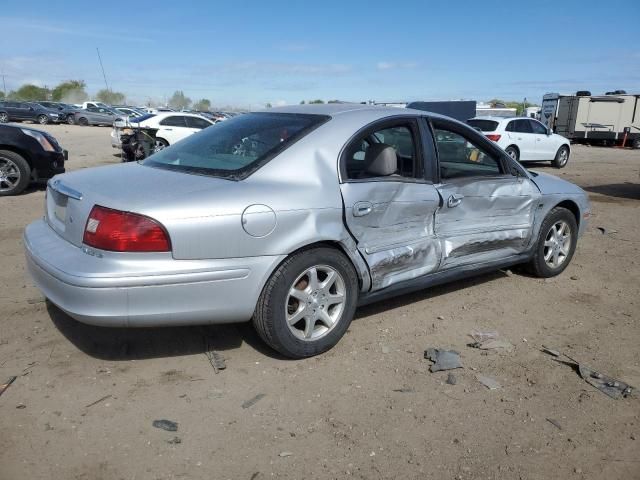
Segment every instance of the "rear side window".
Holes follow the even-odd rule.
[[[190,129],[191,128],[203,129],[208,127],[211,126],[211,123],[201,118],[195,117],[185,117],[186,119],[187,125]]]
[[[515,120],[509,122],[505,130],[511,132],[526,133],[533,133],[530,123],[529,119],[521,119]]]
[[[187,127],[186,121],[184,116],[169,116],[159,122],[160,125],[165,126],[183,127]]]
[[[483,132],[491,132],[495,131],[499,124],[499,122],[490,120],[471,119],[466,122],[472,127],[478,129]]]
[[[154,154],[144,161],[144,165],[172,170],[239,180],[245,178],[312,130],[329,120],[330,117],[322,115],[260,112],[242,115],[203,130],[200,134],[192,136]]]

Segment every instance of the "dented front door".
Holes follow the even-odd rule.
[[[345,220],[350,231],[355,238],[360,252],[368,263],[372,279],[372,291],[381,289],[398,282],[414,278],[434,271],[438,268],[441,255],[439,242],[434,235],[434,214],[440,203],[439,194],[431,183],[398,181],[390,179],[365,182],[342,183],[341,188],[345,206]]]
[[[479,177],[459,178],[445,181],[436,186],[442,198],[442,206],[436,214],[435,231],[441,242],[443,255],[441,269],[445,269],[462,265],[478,264],[517,255],[525,251],[528,247],[531,239],[535,211],[540,192],[528,178],[507,174],[493,177]]]

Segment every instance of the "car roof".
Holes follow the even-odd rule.
[[[167,112],[160,111],[159,113],[153,114],[155,118],[158,118],[170,116],[187,116],[201,118],[205,118],[201,116],[203,115],[184,112],[177,112],[173,111]]]
[[[371,113],[371,118],[382,118],[396,116],[426,116],[451,120],[451,118],[436,113],[420,110],[406,108],[371,105],[355,103],[333,103],[331,104],[311,104],[276,107],[260,110],[258,112],[290,113],[299,114],[308,114],[327,115],[333,117],[355,115],[360,116],[363,114]]]

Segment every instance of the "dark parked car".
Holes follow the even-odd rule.
[[[11,121],[30,121],[45,124],[53,122],[56,123],[60,121],[60,114],[55,110],[50,109],[36,103],[29,102],[9,101],[0,102],[0,123],[5,123]]]
[[[68,157],[67,151],[62,148],[54,137],[47,132],[19,126],[9,125],[0,125],[0,196],[16,195],[21,192],[32,182],[45,182],[55,175],[65,172],[64,163]]]
[[[69,104],[58,102],[41,101],[37,103],[46,108],[58,111],[59,115],[59,121],[62,123],[67,122],[65,123],[74,124],[74,114],[81,111],[81,108]]]

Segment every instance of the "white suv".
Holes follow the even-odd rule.
[[[520,162],[533,161],[550,161],[555,168],[562,168],[566,166],[569,160],[570,152],[569,140],[562,136],[555,134],[539,121],[529,118],[511,118],[484,116],[480,116],[467,120],[468,124],[484,133],[486,137],[495,142],[507,152],[511,157]]]
[[[136,127],[148,127],[157,129],[155,150],[158,151],[183,139],[197,132],[214,124],[212,121],[200,115],[178,112],[163,112],[155,114],[148,114],[135,118],[130,118],[126,121],[118,121],[114,122],[113,129],[111,133],[111,143],[114,148],[121,148],[120,137],[120,131],[130,125]]]

